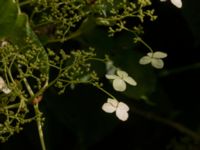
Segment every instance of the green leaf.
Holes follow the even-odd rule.
[[[48,74],[49,70],[48,61],[48,56],[45,50],[35,34],[32,30],[29,24],[28,20],[28,16],[20,11],[19,4],[13,0],[0,0],[0,39],[5,39],[9,41],[14,45],[17,45],[23,53],[27,53],[26,52],[31,49],[30,44],[27,40],[28,39],[38,48],[40,48],[39,57],[41,61],[40,62],[40,69],[41,73]],[[32,61],[36,61],[34,60],[29,60]]]
[[[0,0],[0,38],[6,37],[5,36],[5,35],[9,35],[9,34],[12,30],[15,20],[17,17],[18,8],[16,7],[17,6],[12,4],[11,0]]]

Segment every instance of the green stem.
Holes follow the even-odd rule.
[[[42,128],[42,124],[41,115],[42,115],[39,109],[39,108],[38,104],[35,104],[34,107],[35,113],[37,117],[36,119],[38,131],[41,145],[42,149],[42,150],[46,150],[45,141],[44,140],[44,136]]]
[[[59,81],[59,77],[60,78],[62,73],[64,72],[62,71],[67,72],[71,67],[72,69],[73,64],[69,66],[67,66],[63,68],[62,67],[63,62],[61,62],[59,67],[59,69],[60,67],[59,72],[56,78],[52,81],[46,86],[46,89],[50,87],[56,83],[57,81],[58,79]]]
[[[145,42],[140,38],[139,37],[139,42],[140,42],[153,53],[153,49]]]
[[[106,94],[112,98],[117,100],[114,96],[102,88],[98,85],[94,84],[91,84]]]
[[[105,60],[106,59],[97,58],[90,58],[87,60],[93,60],[101,62],[103,62],[104,64]]]
[[[16,104],[9,105],[3,108],[8,109],[18,108],[20,105],[20,103],[16,103]]]
[[[81,30],[80,32],[79,30],[75,32],[68,36],[68,37],[60,39],[51,39],[47,41],[47,44],[51,43],[64,42],[68,41],[68,40],[72,39],[81,35]]]
[[[39,136],[42,149],[42,150],[46,150],[46,148],[44,138],[42,127],[42,118],[41,120],[42,113],[40,112],[38,104],[35,104],[34,106],[34,110],[35,112],[37,125]],[[33,95],[35,95],[31,88],[31,87],[28,82],[26,78],[23,79],[23,80],[26,87],[31,97],[36,97]],[[22,74],[23,74],[22,70],[20,69],[18,69],[21,75]]]
[[[123,26],[122,25],[122,29],[123,29],[134,34],[136,36],[138,41],[143,44],[146,48],[150,50],[150,52],[154,53],[153,52],[153,49],[144,41],[132,30],[127,28]]]
[[[32,0],[28,0],[26,1],[20,2],[19,6],[20,4],[20,7],[28,4],[32,3]]]

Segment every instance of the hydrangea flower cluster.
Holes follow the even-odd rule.
[[[106,78],[110,80],[113,80],[112,84],[114,89],[115,90],[119,92],[123,92],[126,90],[127,86],[126,84],[133,85],[131,86],[136,86],[137,84],[137,83],[133,78],[129,76],[127,72],[117,69],[113,64],[109,62],[109,68],[107,63],[108,73],[108,74],[105,75]],[[129,109],[128,105],[124,103],[119,101],[113,97],[112,99],[110,98],[108,98],[106,103],[103,104],[102,109],[104,111],[108,113],[112,113],[117,112],[115,113],[117,117],[117,118],[123,121],[125,121],[127,120],[129,115],[128,114]],[[146,56],[144,56],[139,60],[139,64],[144,65],[151,63],[150,64],[157,69],[162,69],[164,66],[164,62],[162,59],[167,57],[167,53],[161,52],[162,51],[157,51],[155,52],[148,52]],[[110,68],[111,70],[111,71],[109,70]]]
[[[102,107],[103,111],[107,112],[108,113],[115,113],[118,119],[122,120],[120,121],[125,121],[127,120],[129,115],[128,114],[129,109],[128,105],[123,102],[121,102],[117,100],[114,98],[108,98],[106,103],[104,103]],[[107,74],[106,77],[108,79],[113,80],[113,84],[112,82],[113,87],[116,91],[121,92],[125,91],[127,86],[126,87],[126,83],[130,85],[135,86],[137,85],[137,83],[133,78],[129,76],[127,72],[117,69],[116,72],[116,74]]]

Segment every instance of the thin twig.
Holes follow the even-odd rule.
[[[19,3],[20,7],[21,7],[25,5],[29,4],[33,2],[32,0],[26,0],[28,1],[24,1]]]
[[[169,70],[165,70],[161,71],[159,75],[160,77],[164,77],[176,74],[180,74],[180,73],[192,70],[200,69],[200,63],[193,63],[195,64],[188,65],[181,67],[176,68]]]
[[[134,107],[133,109],[134,113],[135,113],[148,119],[158,121],[156,122],[160,122],[169,126],[177,130],[178,131],[187,135],[194,139],[196,141],[200,141],[200,134],[197,133],[188,128],[181,124],[165,118],[159,116],[153,113],[141,110]]]

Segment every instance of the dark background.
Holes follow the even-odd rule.
[[[49,150],[55,150],[59,149],[68,150],[108,150],[112,149],[133,150],[147,150],[151,149],[156,150],[170,150],[200,150],[199,143],[195,143],[190,137],[180,132],[174,128],[163,123],[138,114],[132,109],[130,116],[127,122],[121,122],[113,115],[104,113],[100,108],[107,98],[104,94],[90,86],[80,85],[73,90],[69,90],[65,95],[58,96],[52,88],[47,92],[41,104],[41,109],[46,117],[44,129],[47,148]],[[126,95],[117,95],[122,99],[124,98],[127,103],[145,112],[153,112],[157,115],[182,124],[197,133],[200,129],[200,121],[199,117],[200,111],[200,98],[199,94],[200,76],[200,1],[196,0],[183,0],[183,9],[178,9],[169,2],[163,3],[156,1],[153,2],[158,18],[155,22],[144,22],[144,26],[145,34],[143,38],[153,49],[167,52],[168,56],[165,60],[165,69],[158,71],[154,71],[156,78],[156,88],[150,94],[150,101],[155,102],[157,105],[151,105],[133,98],[127,98]],[[0,145],[0,150],[11,150],[15,149],[28,150],[40,150],[40,145],[36,126],[35,122],[25,126],[22,132],[11,137],[9,141]],[[116,56],[118,52],[117,48],[122,49],[119,53],[126,60],[126,49],[130,48],[127,44],[126,36],[130,35],[126,33],[122,33],[117,36],[115,40],[119,40],[120,44],[116,42],[102,46],[105,41],[102,40],[103,34],[99,37],[100,41],[95,46],[100,48],[104,48],[114,47],[112,54]],[[89,34],[80,41],[89,44],[93,44],[92,38],[88,38]],[[110,84],[102,77],[105,88],[112,90]],[[71,41],[67,44],[74,45],[75,41]],[[103,30],[103,28],[98,28],[97,32]],[[140,49],[145,52],[144,48]]]

